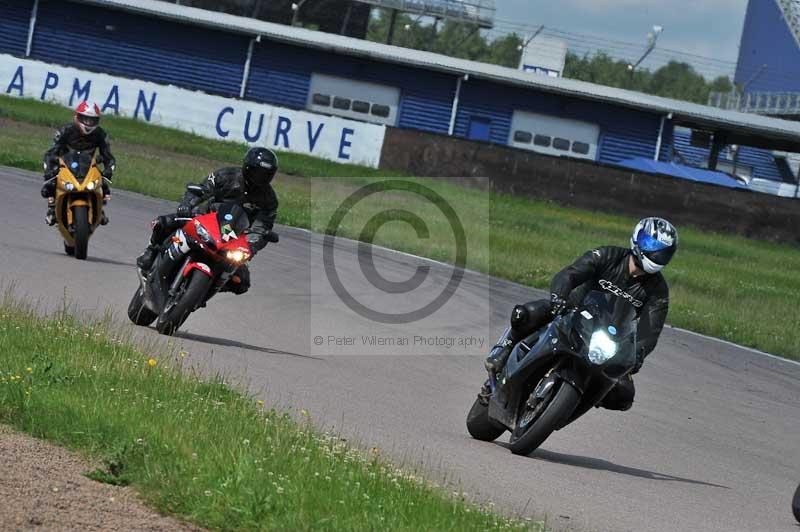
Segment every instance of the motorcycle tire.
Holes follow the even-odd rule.
[[[466,423],[469,434],[476,439],[489,442],[493,441],[505,432],[505,427],[494,422],[488,417],[488,405],[483,405],[477,397],[467,416]]]
[[[75,252],[75,248],[71,246],[69,246],[65,241],[64,244],[64,252],[69,256],[74,256]]]
[[[796,520],[800,523],[800,484],[794,494],[792,506],[793,513]]]
[[[536,420],[524,429],[520,429],[518,420],[509,442],[509,448],[513,454],[522,455],[528,455],[540,446],[560,425],[574,410],[580,401],[580,394],[573,386],[564,381],[560,381],[559,387],[550,402]]]
[[[212,284],[212,279],[204,273],[197,270],[191,272],[184,289],[175,303],[168,311],[160,315],[156,324],[156,328],[159,333],[166,335],[173,335],[188,317],[204,300],[206,295]]]
[[[88,211],[88,207],[84,206],[78,206],[73,209],[73,216],[74,238],[75,244],[74,255],[76,259],[83,260],[87,258],[90,229]]]
[[[144,305],[144,298],[140,287],[135,292],[129,304],[127,312],[129,318],[134,324],[142,326],[148,326],[159,316]]]

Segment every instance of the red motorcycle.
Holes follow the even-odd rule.
[[[245,234],[250,222],[243,208],[237,204],[227,203],[213,206],[208,213],[178,220],[186,222],[181,229],[176,230],[166,242],[149,271],[138,270],[140,285],[134,294],[128,308],[128,316],[134,324],[146,326],[157,320],[156,328],[161,334],[171,335],[180,327],[192,312],[204,306],[206,302],[229,282],[237,283],[236,270],[248,262],[253,254]],[[278,242],[278,235],[272,231],[268,236],[268,242]]]

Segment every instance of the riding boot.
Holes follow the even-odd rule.
[[[55,199],[53,198],[48,198],[48,203],[45,221],[48,226],[52,226],[56,224],[56,220]]]
[[[154,261],[159,251],[159,247],[151,243],[147,246],[143,252],[137,259],[137,265],[141,270],[145,271],[149,271],[152,266]]]
[[[498,342],[491,351],[484,364],[487,371],[496,374],[504,367],[512,351],[513,347],[516,343],[512,329],[508,328],[501,337]]]

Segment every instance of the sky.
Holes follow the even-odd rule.
[[[656,48],[676,50],[735,63],[737,59],[747,0],[495,0],[498,29],[507,31],[509,21],[523,22],[535,28],[543,24],[548,28],[581,34],[586,34],[611,40],[641,43],[642,52],[646,46],[647,34],[655,24],[664,27]],[[726,65],[698,60],[698,70],[711,72],[724,69]],[[664,52],[643,63],[643,67],[656,67],[663,63]],[[585,46],[596,46],[587,42]]]

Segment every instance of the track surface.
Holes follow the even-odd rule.
[[[800,477],[800,366],[675,330],[667,330],[636,381],[638,391],[634,408],[625,414],[596,410],[552,437],[530,457],[515,457],[500,443],[483,443],[468,438],[464,417],[484,376],[481,361],[489,343],[499,334],[511,305],[538,295],[530,289],[468,273],[449,304],[426,320],[407,327],[363,321],[340,303],[321,272],[321,237],[283,227],[281,244],[268,247],[252,264],[254,287],[244,297],[222,294],[188,320],[179,342],[189,351],[194,362],[239,376],[266,399],[308,410],[315,421],[395,456],[459,483],[469,494],[489,499],[508,512],[541,518],[543,512],[553,528],[612,531],[798,531],[790,512],[790,499]],[[83,263],[63,255],[57,231],[44,225],[38,175],[0,167],[0,178],[5,200],[0,218],[0,283],[15,282],[17,292],[41,301],[43,308],[57,307],[65,295],[85,311],[102,312],[110,307],[121,319],[137,282],[132,262],[146,241],[150,218],[172,209],[174,204],[120,191],[109,209],[113,224],[99,230],[90,243],[90,259]],[[314,345],[314,336],[371,334],[395,337],[412,334],[481,338],[485,344],[466,347],[382,347]],[[356,246],[350,241],[336,241],[337,274],[357,297],[388,309],[414,303],[369,287],[354,260]],[[375,269],[394,281],[408,278],[424,260],[376,249]],[[449,269],[433,265],[429,288],[439,290],[449,275]],[[139,329],[153,339],[155,331]]]

